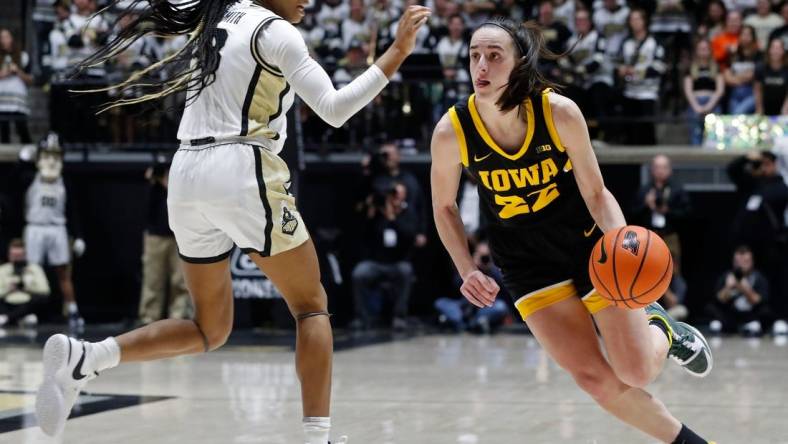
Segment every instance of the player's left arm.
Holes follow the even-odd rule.
[[[583,198],[590,213],[599,227],[604,232],[627,224],[622,211],[617,201],[605,186],[598,163],[591,144],[585,120],[580,110],[572,100],[554,93],[549,96],[553,120],[561,142],[570,158],[577,183]]]

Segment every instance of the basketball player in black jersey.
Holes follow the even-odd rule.
[[[493,256],[525,322],[544,348],[600,406],[623,421],[666,443],[708,444],[670,414],[663,404],[643,390],[661,371],[666,356],[671,356],[694,376],[706,376],[712,365],[710,350],[703,336],[690,326],[671,319],[657,303],[640,310],[621,309],[607,304],[593,289],[587,273],[587,263],[592,247],[603,232],[627,225],[619,205],[605,186],[591,146],[584,117],[574,102],[552,91],[537,69],[538,57],[553,57],[544,48],[540,30],[534,25],[501,20],[483,23],[472,35],[470,46],[470,70],[475,94],[451,108],[437,124],[432,141],[432,194],[436,227],[463,280],[461,291],[470,302],[480,307],[492,305],[499,289],[495,281],[474,267],[456,204],[457,190],[463,167],[477,179],[482,210],[490,222],[488,233]],[[600,331],[608,359],[603,353],[594,328],[594,321]]]

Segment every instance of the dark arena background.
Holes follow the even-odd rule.
[[[470,35],[477,26],[495,15],[540,23],[549,48],[565,57],[540,61],[540,70],[582,109],[606,186],[618,201],[629,224],[644,226],[665,238],[677,264],[669,291],[660,301],[670,314],[695,326],[706,335],[714,355],[714,370],[706,379],[693,379],[671,360],[648,389],[693,430],[719,444],[788,444],[788,186],[788,58],[788,3],[769,0],[312,0],[299,27],[312,56],[324,67],[337,89],[349,84],[393,43],[397,19],[408,4],[425,4],[434,12],[418,36],[416,49],[382,93],[339,129],[327,125],[298,98],[288,114],[287,140],[281,154],[291,170],[290,190],[316,247],[334,332],[332,435],[348,434],[351,444],[658,443],[607,414],[544,351],[523,322],[513,302],[524,295],[498,295],[500,303],[482,311],[463,301],[459,277],[433,223],[430,175],[432,129],[447,109],[473,92],[468,68]],[[193,314],[166,216],[167,170],[179,145],[176,135],[183,108],[184,94],[95,114],[105,103],[144,95],[144,89],[86,94],[73,91],[109,87],[178,50],[185,40],[147,37],[115,60],[72,76],[71,68],[113,35],[117,6],[87,18],[108,4],[106,0],[3,0],[0,9],[0,443],[303,443],[299,384],[293,359],[297,326],[278,290],[238,248],[230,256],[234,295],[234,330],[226,345],[215,352],[120,366],[101,375],[80,396],[63,435],[53,439],[40,432],[34,412],[35,393],[43,378],[41,350],[48,337],[58,332],[96,342],[165,317],[190,319]],[[53,264],[55,244],[43,243],[40,265],[31,258],[29,202],[35,177],[47,175],[46,156],[62,161],[69,264]],[[478,195],[469,177],[463,177],[457,201],[476,265],[490,275],[500,274],[490,254]],[[376,231],[379,216],[389,204],[414,217],[401,221],[409,237]],[[20,270],[32,264],[42,270],[46,290],[28,288]],[[642,11],[648,44],[636,44],[630,11]],[[407,272],[370,275],[362,264],[407,264]],[[756,303],[730,286],[742,279],[760,295]],[[64,298],[64,273],[70,274],[76,303]]]

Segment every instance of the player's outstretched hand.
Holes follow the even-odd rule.
[[[474,305],[481,308],[492,306],[500,288],[495,280],[478,270],[475,270],[464,277],[460,290],[464,297]]]
[[[405,54],[409,54],[414,50],[417,34],[419,30],[427,21],[431,14],[431,10],[427,7],[416,5],[411,5],[405,11],[399,21],[393,45]]]

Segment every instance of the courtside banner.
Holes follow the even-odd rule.
[[[231,270],[234,299],[276,299],[281,298],[281,295],[270,280],[263,274],[252,260],[238,248],[235,248],[231,256]]]

